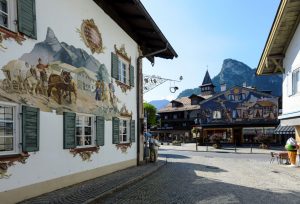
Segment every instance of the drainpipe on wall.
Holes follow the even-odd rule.
[[[140,106],[143,101],[143,89],[141,89],[142,85],[143,87],[142,72],[140,64],[140,60],[146,57],[149,57],[158,54],[167,50],[168,48],[168,43],[167,43],[165,48],[161,50],[156,51],[148,54],[139,56],[137,59],[137,75],[136,73],[137,79],[136,78],[137,84],[137,93],[136,97],[137,103],[137,118],[138,116],[137,123],[137,165],[141,164],[140,163],[140,147],[141,129],[141,125],[143,122],[144,118],[140,118]],[[154,66],[154,62],[152,65]]]

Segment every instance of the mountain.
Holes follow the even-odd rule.
[[[268,90],[272,91],[272,94],[276,96],[282,96],[282,75],[260,76],[255,76],[256,69],[252,69],[247,65],[239,61],[232,59],[225,59],[223,62],[222,68],[219,74],[212,79],[213,84],[216,86],[215,91],[220,93],[220,84],[225,83],[227,88],[227,89],[237,85],[242,87],[245,82],[247,87],[248,86],[256,87],[257,91],[264,90]],[[200,92],[199,87],[192,89],[187,89],[181,92],[178,96],[178,98],[188,96],[192,94],[199,94]],[[200,82],[203,79],[199,79]]]
[[[36,43],[32,51],[23,55],[20,59],[25,61],[32,65],[36,65],[38,61],[38,58],[41,58],[44,64],[53,62],[54,61],[61,61],[62,63],[66,63],[78,68],[80,67],[84,67],[94,72],[98,71],[103,72],[103,67],[100,62],[91,55],[90,55],[84,50],[79,48],[75,48],[73,45],[69,45],[64,42],[60,42],[55,35],[54,31],[48,27],[47,32],[46,39],[42,42]],[[108,72],[103,74],[108,75]]]
[[[164,107],[169,103],[169,101],[165,99],[161,100],[154,100],[149,102],[149,104],[150,104],[156,107],[157,110],[159,110]]]

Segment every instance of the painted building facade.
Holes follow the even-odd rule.
[[[239,144],[255,142],[255,137],[262,135],[268,136],[273,138],[272,142],[276,143],[280,141],[274,135],[274,131],[278,124],[278,98],[268,94],[244,87],[240,87],[236,86],[215,95],[208,99],[201,102],[198,116],[199,118],[199,123],[198,127],[200,127],[204,136],[209,138],[214,135],[222,138],[222,143],[235,143]]]
[[[300,102],[299,104],[300,96],[300,54],[300,46],[299,42],[300,38],[300,28],[299,24],[300,8],[300,1],[282,0],[280,4],[264,49],[256,72],[258,75],[283,74],[282,95],[282,113],[279,117],[280,121],[280,125],[279,129],[283,132],[291,127],[296,130],[294,136],[295,136],[298,142],[300,142]],[[285,33],[281,31],[285,29]]]
[[[126,0],[120,8],[116,2],[91,0],[55,0],[51,1],[35,0],[1,0],[0,35],[0,121],[0,203],[12,203],[115,171],[136,165],[140,162],[140,148],[143,136],[139,128],[142,115],[142,86],[141,79],[142,67],[141,59],[146,57],[153,63],[154,57],[171,58],[178,56],[167,41],[141,3],[135,0]],[[148,26],[149,32],[156,31],[156,49],[153,48],[153,41],[138,32],[142,29],[141,25]],[[144,17],[144,22],[138,23],[132,22],[130,16],[133,12]],[[129,15],[122,18],[114,13],[121,13],[126,11]]]

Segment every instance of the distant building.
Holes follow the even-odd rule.
[[[161,127],[157,128],[156,132],[160,133],[160,139],[167,141],[177,140],[192,141],[193,137],[191,130],[198,122],[198,117],[200,108],[199,104],[206,99],[210,98],[214,93],[214,86],[210,77],[208,70],[201,85],[199,86],[203,94],[198,95],[194,94],[189,97],[183,97],[172,101],[165,107],[159,110],[158,113],[161,119]]]
[[[273,139],[273,143],[279,142],[279,139],[273,136],[274,131],[278,124],[277,115],[278,117],[278,98],[271,95],[267,94],[243,87],[236,86],[214,95],[208,99],[201,102],[200,105],[199,124],[197,126],[201,128],[204,136],[210,136],[217,135],[222,137],[222,143],[235,143],[239,144],[255,142],[255,137],[259,135],[270,135]]]
[[[223,92],[215,93],[213,84],[208,72],[206,72],[202,85],[200,87],[202,91],[200,95],[193,94],[189,97],[184,97],[171,101],[166,107],[159,110],[161,121],[161,127],[154,131],[160,134],[160,139],[163,141],[181,140],[185,142],[195,140],[191,132],[192,128],[195,127],[202,129],[201,135],[208,136],[218,135],[223,136],[222,143],[236,143],[238,144],[254,142],[254,137],[260,135],[270,135],[273,139],[273,143],[279,143],[279,138],[274,137],[274,131],[278,124],[277,115],[278,117],[278,98],[251,88],[241,87],[238,86],[227,89],[224,83],[222,87]]]
[[[95,85],[97,80],[96,73],[89,70],[85,68],[81,67],[82,68],[76,68],[78,69],[74,70],[74,73],[76,73],[77,81],[77,87],[82,90],[94,92],[92,91],[95,91]]]

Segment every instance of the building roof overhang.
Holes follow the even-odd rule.
[[[281,0],[280,4],[267,40],[262,54],[256,71],[256,75],[262,75],[277,74],[284,73],[283,60],[285,56],[286,51],[291,41],[299,23],[300,19],[300,1],[296,0]]]
[[[98,5],[127,33],[132,39],[136,41],[140,48],[144,56],[148,54],[156,52],[157,53],[152,56],[147,57],[150,62],[154,63],[154,57],[158,57],[168,59],[172,59],[179,56],[177,54],[161,31],[145,8],[139,0],[93,0]],[[164,50],[161,52],[157,52],[157,51]]]

